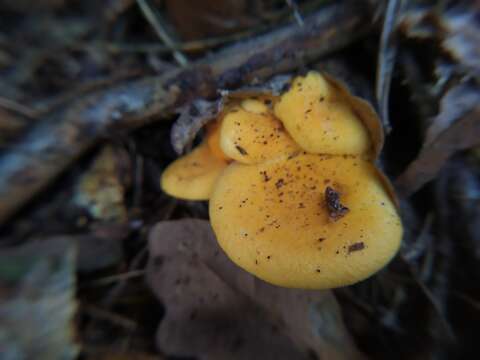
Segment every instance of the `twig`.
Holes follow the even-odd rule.
[[[171,49],[174,57],[177,62],[180,66],[185,67],[189,62],[185,55],[183,55],[180,51],[175,49],[176,43],[171,37],[166,30],[160,15],[149,1],[150,0],[137,0],[137,4],[138,4],[145,17],[149,22],[152,26],[159,37],[165,43],[167,47]]]
[[[132,80],[139,77],[143,72],[136,69],[118,73],[107,78],[92,80],[80,84],[71,90],[51,99],[43,99],[42,102],[33,106],[34,111],[37,117],[49,116],[52,111],[63,106],[67,106],[78,99],[84,96],[87,96],[95,92],[100,92],[110,88],[121,82],[127,82],[128,80]]]
[[[138,44],[126,43],[108,43],[104,44],[100,43],[99,46],[113,52],[146,52],[165,53],[174,50],[178,50],[184,52],[192,52],[205,50],[235,41],[239,41],[256,34],[272,30],[274,26],[278,26],[289,14],[284,8],[277,13],[267,19],[268,24],[262,23],[257,26],[229,35],[175,43],[170,47],[163,44],[153,43],[142,43]],[[286,0],[288,5],[293,11],[293,16],[299,25],[303,25],[304,21],[300,14],[302,10],[305,13],[317,9],[326,0],[319,0],[309,1],[300,8],[296,2],[291,0]]]
[[[100,319],[107,320],[111,323],[118,326],[122,327],[130,331],[134,331],[138,326],[136,322],[122,315],[117,314],[94,305],[89,304],[81,303],[81,309],[92,316]]]
[[[465,302],[477,311],[480,311],[480,301],[473,298],[461,292],[454,290],[452,294]]]
[[[169,72],[161,76],[127,82],[83,96],[37,122],[31,130],[4,154],[0,155],[0,224],[48,184],[76,159],[95,144],[114,127],[116,131],[135,128],[147,123],[154,117],[158,120],[176,112],[178,108],[199,97],[211,98],[217,95],[217,89],[231,89],[255,80],[262,80],[275,74],[292,70],[299,66],[298,56],[303,56],[303,62],[310,62],[344,47],[371,29],[370,24],[372,9],[356,1],[338,1],[305,19],[303,28],[294,24],[220,51],[216,55],[208,57],[187,68]]]
[[[27,107],[12,100],[2,97],[0,97],[0,107],[13,111],[23,116],[31,119],[35,119],[36,115],[34,111],[28,107]]]
[[[78,286],[81,288],[90,287],[103,286],[110,285],[110,284],[122,281],[129,280],[133,278],[141,277],[145,274],[145,270],[133,270],[122,273],[97,279],[86,284]]]
[[[178,43],[173,48],[173,49],[185,52],[192,52],[210,49],[211,48],[235,41],[239,41],[247,38],[256,32],[259,32],[265,29],[264,25],[255,30],[249,30],[225,36],[208,38]],[[136,52],[165,53],[171,51],[172,49],[163,44],[153,43],[142,43],[138,44],[124,43],[100,43],[97,45],[103,47],[112,52]]]
[[[379,106],[379,110],[384,127],[384,131],[388,134],[391,130],[391,125],[389,119],[389,96],[397,49],[395,41],[395,31],[396,21],[400,12],[401,6],[401,0],[389,0],[385,14],[384,24],[383,25],[378,56],[377,74],[376,81],[376,96]]]
[[[304,24],[304,22],[302,16],[301,16],[297,5],[295,0],[286,0],[287,5],[292,9],[294,16],[295,19],[299,26],[303,26]]]
[[[109,292],[107,296],[102,300],[102,304],[107,307],[110,307],[114,302],[118,296],[124,289],[128,279],[121,279]],[[135,256],[130,264],[129,268],[129,272],[137,271],[134,269],[137,269],[148,254],[148,249],[145,245]],[[142,272],[142,275],[145,274],[145,269],[137,270]]]

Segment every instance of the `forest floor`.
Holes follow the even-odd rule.
[[[45,0],[7,0],[0,2],[0,352],[5,359],[365,359],[459,359],[479,357],[478,336],[480,329],[480,36],[479,1],[281,0],[244,1],[132,0],[85,1]],[[266,88],[274,78],[304,74],[309,70],[321,71],[337,78],[376,109],[382,121],[385,143],[377,164],[391,181],[398,197],[404,232],[401,250],[384,270],[355,285],[333,290],[312,291],[280,288],[260,281],[231,263],[219,248],[209,224],[208,202],[177,200],[162,192],[159,179],[164,169],[179,156],[177,152],[203,136],[202,127],[213,117],[209,112],[225,94]]]

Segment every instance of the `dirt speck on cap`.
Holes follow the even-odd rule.
[[[360,251],[364,249],[365,247],[364,242],[358,242],[353,244],[348,247],[348,252],[349,254],[356,251]]]
[[[336,221],[343,217],[349,212],[349,208],[345,206],[340,203],[340,194],[330,186],[327,186],[325,190],[325,201],[326,205],[329,215],[330,219]]]

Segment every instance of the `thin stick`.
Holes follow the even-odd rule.
[[[255,31],[251,30],[245,31],[222,37],[214,37],[197,40],[182,42],[174,45],[173,49],[185,52],[191,52],[205,50],[231,42],[245,39],[253,34]],[[126,52],[165,53],[171,51],[172,49],[163,44],[153,43],[141,43],[137,44],[125,43],[99,43],[99,46],[104,47],[109,51],[114,52]],[[264,30],[265,30],[263,26],[256,31]]]
[[[304,22],[302,16],[301,16],[297,5],[295,0],[286,0],[287,5],[292,9],[294,16],[295,19],[299,26],[303,26],[304,24]]]
[[[0,107],[2,107],[8,110],[18,113],[18,114],[31,119],[35,119],[36,115],[34,111],[28,107],[27,107],[12,100],[2,97],[0,97]]]
[[[82,310],[94,317],[101,319],[106,320],[116,325],[124,328],[130,331],[134,331],[138,326],[136,322],[122,315],[120,315],[91,304],[81,303],[80,308]]]
[[[465,302],[477,311],[480,311],[480,301],[473,298],[461,292],[454,290],[453,293],[454,295]]]
[[[376,96],[379,106],[379,110],[384,127],[384,131],[388,134],[391,130],[391,125],[389,119],[389,96],[393,71],[397,49],[395,41],[395,31],[396,21],[400,11],[401,0],[389,0],[387,7],[382,31],[378,56],[377,74],[376,81]]]
[[[160,15],[156,10],[152,4],[147,0],[137,0],[137,3],[145,17],[152,26],[159,37],[172,52],[175,59],[180,66],[185,67],[189,62],[185,55],[180,52],[181,51],[174,49],[177,47],[176,42],[172,39],[167,30],[166,30]]]
[[[145,270],[132,270],[130,271],[110,276],[102,277],[104,278],[97,279],[84,285],[80,285],[80,288],[89,287],[105,286],[114,283],[121,281],[129,280],[134,278],[141,277],[145,274]]]

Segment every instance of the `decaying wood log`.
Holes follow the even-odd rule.
[[[92,93],[74,101],[41,120],[14,146],[0,156],[0,225],[76,159],[111,130],[131,129],[172,114],[181,106],[196,98],[214,98],[219,89],[231,89],[257,79],[262,80],[274,74],[294,69],[300,64],[317,59],[343,47],[371,29],[375,2],[340,1],[324,8],[306,18],[302,27],[295,23],[240,44],[229,47],[184,69],[179,69],[161,76],[132,81]]]

